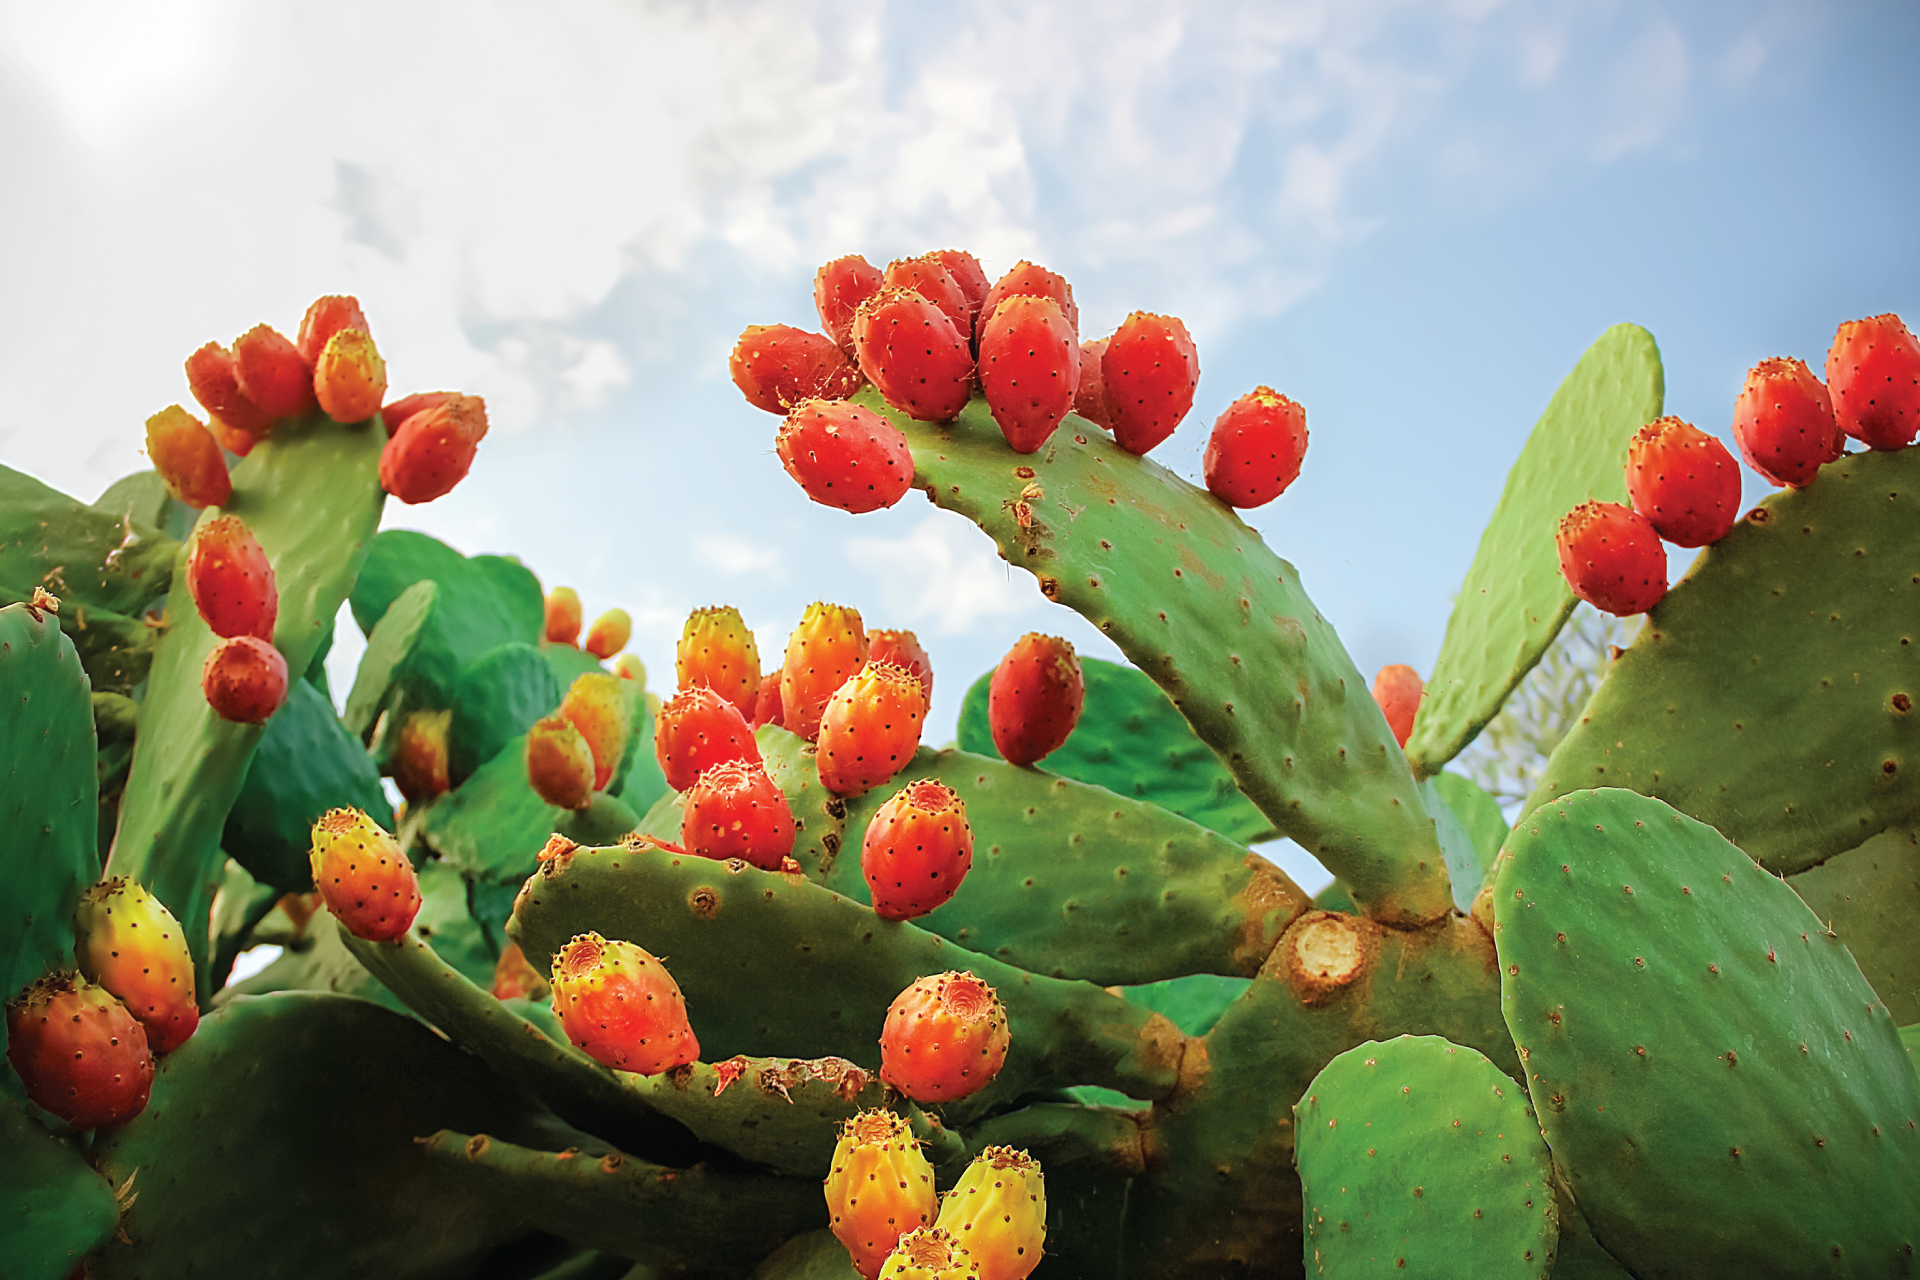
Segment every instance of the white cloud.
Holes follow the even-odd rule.
[[[741,535],[729,533],[711,533],[695,536],[691,543],[694,559],[726,575],[735,577],[751,573],[775,573],[781,568],[782,554],[777,547],[761,545]]]
[[[948,513],[934,513],[900,539],[851,538],[845,547],[849,562],[873,575],[890,616],[917,627],[929,623],[933,635],[957,635],[971,632],[993,618],[1026,612],[1044,604],[1032,576],[1007,565],[968,520]]]

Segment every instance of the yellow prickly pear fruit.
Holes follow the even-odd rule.
[[[616,660],[613,668],[614,674],[624,679],[634,681],[643,689],[646,683],[646,668],[643,662],[637,655],[630,653],[621,653]]]
[[[432,800],[450,788],[449,757],[449,736],[452,712],[448,710],[430,711],[410,711],[402,726],[392,766],[394,783],[410,805]]]
[[[588,630],[583,646],[586,651],[596,657],[604,660],[612,657],[624,649],[631,639],[632,629],[631,617],[624,609],[612,608],[600,615]]]
[[[953,1188],[943,1198],[935,1227],[947,1231],[964,1246],[977,1268],[978,1280],[1022,1280],[1034,1270],[1042,1255],[1046,1229],[1046,1201],[1041,1166],[1025,1152],[1005,1146],[989,1146],[976,1157]]]
[[[696,609],[688,618],[676,651],[676,674],[680,690],[701,686],[710,688],[737,708],[751,722],[761,683],[760,658],[756,641],[737,610],[729,605]]]
[[[563,699],[558,713],[576,728],[589,746],[594,764],[593,790],[605,790],[618,770],[632,729],[631,709],[628,700],[629,684],[616,675],[589,672],[576,677]]]
[[[192,959],[181,927],[163,904],[136,881],[117,876],[85,890],[76,910],[76,957],[83,974],[120,1000],[145,1029],[150,1049],[157,1054],[171,1051],[192,1036],[198,1021]]]
[[[859,612],[853,608],[817,602],[808,606],[800,623],[789,637],[781,674],[781,705],[785,727],[810,741],[817,738],[822,714],[830,697],[866,663],[869,645]]]
[[[540,719],[532,726],[527,737],[526,760],[530,784],[545,802],[558,808],[578,809],[587,807],[594,789],[595,763],[591,748],[585,737],[563,715],[555,714]]]
[[[545,596],[543,635],[547,641],[569,645],[575,645],[581,629],[583,614],[581,602],[576,591],[569,587],[556,587]]]
[[[875,1280],[903,1233],[929,1225],[938,1203],[931,1166],[920,1152],[904,1118],[881,1108],[861,1112],[844,1123],[824,1187],[834,1235],[848,1250],[856,1269],[868,1280]]]
[[[960,1245],[947,1230],[937,1227],[914,1230],[903,1236],[879,1273],[878,1280],[971,1280],[978,1272],[968,1250]]]

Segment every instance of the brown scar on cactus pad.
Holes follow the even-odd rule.
[[[1278,977],[1288,984],[1301,1004],[1312,1008],[1329,1003],[1359,983],[1372,967],[1377,956],[1381,926],[1361,918],[1333,912],[1309,912],[1293,923],[1262,970],[1264,976]]]

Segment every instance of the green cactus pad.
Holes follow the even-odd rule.
[[[436,642],[435,620],[441,589],[437,583],[424,579],[403,591],[367,635],[367,644],[343,708],[342,719],[350,733],[364,741],[373,731],[381,714],[402,711],[407,690],[413,689],[423,705],[440,709],[439,704],[450,699],[456,669],[444,646]]]
[[[441,857],[471,878],[497,884],[519,884],[535,867],[538,855],[550,836],[568,821],[569,811],[547,804],[533,789],[527,775],[524,734],[508,743],[459,787],[439,797],[423,814],[422,837]]]
[[[1410,1275],[1485,1279],[1547,1280],[1559,1234],[1549,1157],[1521,1086],[1476,1051],[1435,1036],[1402,1036],[1386,1042],[1369,1042],[1337,1056],[1315,1077],[1295,1109],[1296,1159],[1303,1191],[1307,1273],[1335,1277]]]
[[[1920,918],[1920,830],[1896,827],[1788,881],[1819,919],[1835,932],[1857,960],[1863,973],[1898,1025],[1920,1024],[1920,934],[1915,931]]]
[[[522,738],[537,719],[557,709],[564,690],[537,646],[516,640],[489,650],[459,671],[452,692],[452,720],[450,728],[450,773],[456,787],[515,739]]]
[[[920,976],[966,968],[994,987],[1008,1012],[1012,1047],[996,1081],[951,1109],[976,1110],[1036,1088],[1098,1083],[1140,1097],[1159,1097],[1173,1087],[1183,1039],[1169,1021],[1089,985],[1037,976],[956,946],[911,924],[881,921],[869,909],[804,878],[652,849],[588,848],[546,863],[522,891],[508,930],[537,969],[573,936],[588,931],[635,942],[663,958],[686,997],[689,1016],[706,1060],[735,1055],[845,1058],[870,1070],[879,1066],[878,1042],[887,1007]]]
[[[379,534],[352,590],[352,615],[364,633],[370,633],[404,591],[423,580],[435,581],[441,587],[440,613],[437,620],[455,668],[465,665],[495,646],[510,641],[537,642],[544,627],[544,598],[537,577],[513,558],[489,555],[467,557],[425,534],[407,530],[385,530]]]
[[[1294,571],[1223,503],[1147,459],[1128,454],[1083,419],[1070,414],[1039,454],[1015,455],[978,396],[951,423],[918,423],[888,408],[869,387],[855,401],[886,414],[904,431],[913,452],[916,484],[938,505],[970,518],[992,537],[1006,561],[1034,573],[1045,596],[1077,610],[1115,641],[1130,660],[1160,686],[1275,828],[1296,840],[1352,885],[1355,900],[1382,919],[1411,923],[1438,918],[1451,908],[1441,853],[1400,748],[1333,628],[1321,618]]]
[[[1848,953],[1795,894],[1711,828],[1633,791],[1576,792],[1529,814],[1509,838],[1494,885],[1503,1006],[1547,1140],[1599,1242],[1638,1276],[1881,1275],[1912,1267],[1910,1248],[1920,1240],[1920,1088],[1891,1019]]]
[[[1529,810],[1562,793],[1594,786],[1623,787],[1649,794],[1712,826],[1777,874],[1793,875],[1920,811],[1920,459],[1920,449],[1850,455],[1822,467],[1813,485],[1770,496],[1701,556],[1655,609],[1633,645],[1615,662],[1581,718],[1547,763]]]
[[[455,971],[484,988],[490,988],[499,955],[470,911],[467,881],[456,869],[436,859],[419,868],[418,881],[423,902],[412,927]],[[352,950],[354,939],[342,931],[340,940]]]
[[[1665,375],[1652,334],[1632,324],[1619,324],[1601,334],[1560,384],[1514,465],[1460,591],[1405,752],[1418,773],[1436,774],[1482,730],[1554,639],[1574,607],[1575,598],[1560,572],[1555,536],[1559,519],[1586,499],[1627,502],[1624,469],[1627,446],[1639,427],[1661,416]]]
[[[1156,804],[1244,845],[1273,837],[1273,826],[1241,792],[1232,775],[1153,680],[1131,667],[1083,656],[1080,660],[1085,681],[1085,701],[1079,723],[1064,745],[1047,756],[1043,765],[1051,773]],[[998,760],[1002,758],[992,742],[989,719],[990,671],[975,681],[964,697],[958,725],[959,749]]]
[[[848,1250],[829,1230],[821,1229],[796,1236],[766,1258],[752,1274],[751,1280],[860,1280],[860,1273],[853,1265]]]
[[[1029,971],[1108,984],[1148,982],[1195,973],[1250,975],[1257,970],[1282,932],[1308,906],[1308,897],[1277,867],[1235,843],[1153,804],[1116,795],[1109,790],[961,751],[921,749],[893,781],[846,803],[841,854],[818,879],[829,888],[865,904],[872,900],[859,863],[866,829],[881,806],[910,782],[931,777],[953,789],[964,801],[974,836],[973,864],[953,899],[915,922],[919,927]]]
[[[549,666],[550,672],[563,691],[581,674],[605,672],[606,668],[598,659],[577,646],[542,639],[536,647]]]
[[[1491,867],[1508,832],[1509,825],[1496,799],[1472,780],[1456,773],[1442,772],[1423,780],[1423,789],[1437,793],[1464,829],[1476,853],[1476,863],[1482,879]]]
[[[0,1094],[0,1257],[11,1280],[64,1280],[75,1273],[84,1256],[105,1242],[121,1216],[112,1187],[67,1145],[52,1135],[12,1099]]]
[[[116,520],[127,519],[159,531],[175,541],[184,541],[198,515],[195,509],[172,498],[159,474],[152,469],[126,475],[112,483],[92,505]]]
[[[1227,1009],[1246,991],[1250,979],[1202,974],[1122,988],[1120,994],[1130,1003],[1165,1015],[1187,1035],[1204,1036]]]
[[[1446,860],[1455,907],[1463,913],[1468,911],[1485,878],[1485,870],[1499,850],[1497,842],[1490,851],[1480,845],[1434,784],[1436,779],[1421,780],[1420,789],[1422,800],[1434,821],[1438,838]]]
[[[398,1013],[409,1013],[405,1004],[369,972],[345,946],[349,936],[323,906],[309,919],[300,938],[287,940],[281,955],[247,978],[230,984],[213,997],[216,1008],[231,1002],[237,997],[254,997],[285,993],[322,993],[359,999]]]

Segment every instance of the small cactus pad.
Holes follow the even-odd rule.
[[[1920,1024],[1920,939],[1916,939],[1915,922],[1920,919],[1920,829],[1911,826],[1890,829],[1819,866],[1787,880],[1820,920],[1839,935],[1898,1025]]]
[[[1296,1107],[1297,1155],[1305,1205],[1306,1265],[1309,1275],[1349,1277],[1399,1274],[1482,1279],[1546,1280],[1559,1233],[1548,1156],[1522,1088],[1480,1053],[1436,1036],[1402,1036],[1387,1042],[1369,1042],[1335,1057],[1315,1078]]]
[[[28,1115],[26,1106],[7,1096],[0,1096],[0,1258],[5,1258],[9,1276],[24,1280],[60,1280],[74,1274],[83,1256],[106,1241],[121,1217],[112,1187],[79,1156]]]
[[[1898,1275],[1920,1238],[1920,1087],[1894,1024],[1844,947],[1792,891],[1709,827],[1633,791],[1577,791],[1529,814],[1506,843],[1494,887],[1503,1010],[1548,1142],[1599,1242],[1635,1274],[1647,1276]]]

